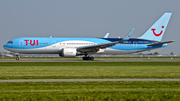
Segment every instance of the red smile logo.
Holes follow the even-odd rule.
[[[156,36],[160,36],[161,35],[163,31],[161,30],[162,31],[158,34],[155,33],[155,30],[157,29],[150,29],[152,30],[154,35]],[[161,27],[164,28],[164,26]]]

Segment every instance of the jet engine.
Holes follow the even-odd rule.
[[[74,48],[66,48],[62,49],[62,50],[61,54],[58,54],[62,57],[76,57],[77,53],[77,50]]]

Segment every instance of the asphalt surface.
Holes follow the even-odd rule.
[[[18,60],[20,61],[14,60],[0,60],[0,62],[180,62],[180,60],[175,60],[171,59],[173,60],[92,60],[94,61],[90,60],[84,60],[86,61],[80,60]]]
[[[100,81],[98,82],[107,81],[115,81],[113,82],[118,81],[180,81],[180,79],[10,79],[6,80],[0,80],[0,82],[87,82]]]

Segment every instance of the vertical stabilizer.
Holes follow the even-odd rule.
[[[139,38],[144,39],[157,41],[161,41],[167,26],[169,21],[172,14],[173,13],[165,13],[160,17],[162,18],[159,18],[146,32]]]

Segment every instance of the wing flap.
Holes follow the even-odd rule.
[[[115,42],[107,43],[103,44],[93,45],[89,46],[85,46],[77,48],[78,51],[83,52],[96,52],[100,50],[98,49],[102,49],[113,46],[119,42],[117,41]]]

